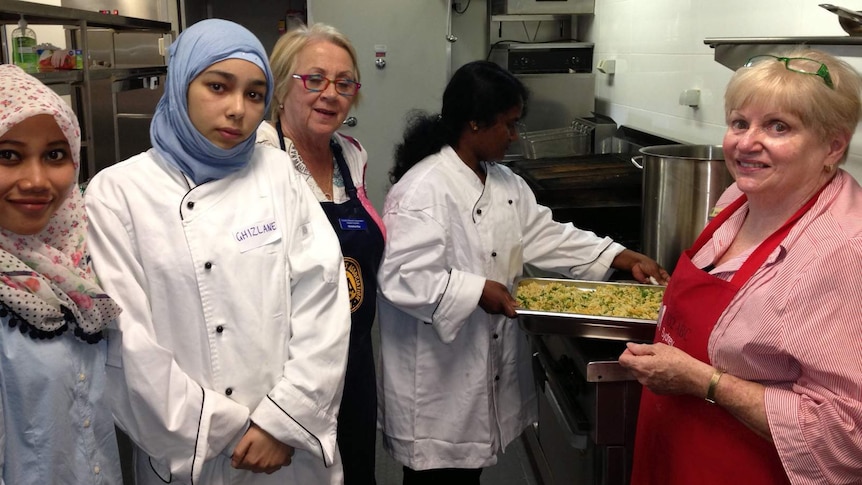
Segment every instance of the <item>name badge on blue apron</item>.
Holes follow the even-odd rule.
[[[366,221],[363,219],[338,218],[338,219],[341,230],[365,231],[367,228]]]

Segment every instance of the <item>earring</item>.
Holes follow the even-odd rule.
[[[835,165],[826,165],[824,166],[824,170],[826,173],[830,173],[835,169]]]
[[[279,106],[278,104],[279,110],[283,110],[284,109],[284,105],[283,104],[279,104]]]
[[[471,121],[470,123],[472,131],[475,132],[477,132],[479,128],[478,127],[476,123]]]

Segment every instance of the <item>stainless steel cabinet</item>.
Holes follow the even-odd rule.
[[[0,54],[4,63],[9,62],[5,31],[7,25],[16,24],[22,14],[30,25],[58,25],[66,28],[67,49],[81,49],[85,61],[81,70],[42,72],[33,75],[59,93],[69,95],[82,127],[82,159],[81,181],[88,180],[100,169],[130,155],[128,151],[122,150],[121,140],[142,139],[141,120],[147,121],[154,110],[166,72],[164,49],[173,37],[171,23],[101,13],[93,11],[39,4],[16,0],[0,0],[0,38],[3,44]],[[131,44],[136,47],[126,52],[118,46]],[[138,143],[143,149],[148,142],[148,134]],[[127,97],[123,93],[139,89],[145,89]],[[141,52],[148,53],[143,58]]]

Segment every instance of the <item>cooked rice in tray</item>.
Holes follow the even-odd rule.
[[[651,288],[638,286],[599,285],[593,290],[586,290],[576,286],[553,282],[541,284],[534,282],[525,282],[518,286],[517,299],[522,308],[529,310],[631,318],[650,320],[656,320],[663,296],[664,287]]]

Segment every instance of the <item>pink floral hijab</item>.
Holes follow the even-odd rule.
[[[0,316],[7,320],[9,325],[36,339],[52,338],[70,329],[82,340],[93,343],[102,339],[102,331],[122,311],[99,287],[90,267],[85,241],[87,219],[80,190],[76,183],[67,199],[40,233],[33,235],[22,235],[0,228]],[[76,179],[80,169],[80,131],[77,119],[69,106],[54,92],[16,66],[0,64],[0,137],[19,123],[35,115],[46,114],[52,115],[69,142],[76,169]]]

